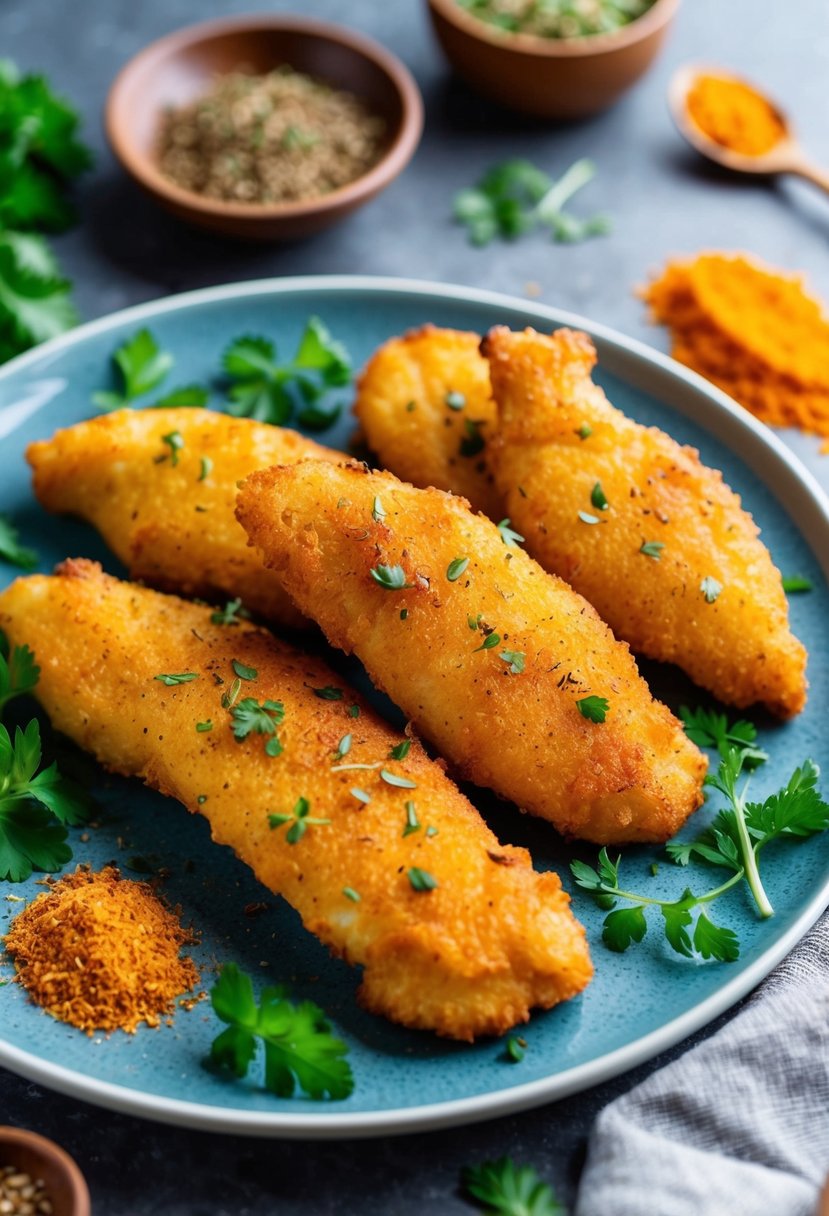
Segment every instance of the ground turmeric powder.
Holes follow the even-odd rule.
[[[712,140],[729,150],[749,156],[760,156],[775,147],[786,136],[786,126],[781,116],[768,100],[745,83],[733,78],[702,74],[696,77],[687,95],[686,104],[689,115],[700,129]]]
[[[147,883],[121,879],[117,869],[110,866],[95,874],[81,867],[58,881],[17,915],[5,937],[5,947],[15,960],[19,980],[34,1001],[54,1017],[86,1031],[121,1029],[133,1033],[142,1021],[155,1028],[162,1015],[172,1011],[176,997],[193,989],[200,977],[193,960],[179,955],[181,946],[194,940]]]
[[[801,277],[778,271],[742,254],[707,253],[688,261],[674,260],[642,292],[655,321],[672,329],[672,355],[719,386],[763,421],[775,426],[792,426],[829,438],[829,319],[820,303],[807,294]]]

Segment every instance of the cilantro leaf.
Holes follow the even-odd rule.
[[[235,738],[240,741],[246,738],[252,733],[275,735],[278,727],[284,721],[284,704],[267,699],[260,705],[253,697],[246,697],[231,709],[233,721],[232,729]]]
[[[499,1159],[483,1163],[479,1166],[465,1168],[462,1172],[462,1186],[469,1196],[478,1202],[487,1216],[564,1216],[566,1210],[557,1202],[552,1188],[541,1180],[535,1170],[529,1166],[518,1166],[509,1158],[505,1156]]]
[[[588,720],[597,724],[601,724],[605,722],[607,713],[610,707],[609,701],[605,698],[598,696],[592,695],[581,699],[576,702],[577,707],[581,715]]]
[[[104,409],[118,408],[155,389],[165,378],[174,364],[174,356],[160,348],[155,338],[147,328],[142,328],[115,350],[112,359],[122,385],[117,391],[99,391],[92,395],[93,403]]]
[[[697,746],[707,748],[716,748],[722,757],[730,747],[736,747],[743,752],[743,763],[746,768],[756,768],[768,759],[767,753],[755,745],[757,737],[757,729],[750,721],[739,720],[730,725],[725,714],[699,707],[694,711],[685,706],[681,706],[679,712],[687,735]]]
[[[761,804],[748,804],[745,808],[746,821],[750,832],[756,836],[760,836],[760,847],[777,836],[791,836],[805,838],[829,828],[829,806],[821,797],[816,787],[820,772],[814,761],[808,760],[796,769],[787,783],[781,790],[771,795]]]
[[[250,978],[231,963],[224,966],[211,992],[211,1001],[218,1018],[229,1026],[212,1043],[210,1059],[214,1065],[228,1070],[238,1077],[246,1076],[261,1041],[264,1047],[265,1069],[265,1088],[283,1098],[291,1097],[298,1087],[312,1099],[344,1099],[352,1093],[354,1085],[352,1071],[345,1057],[349,1048],[333,1035],[323,1012],[311,1002],[292,1003],[282,988],[265,988],[257,1006]]]

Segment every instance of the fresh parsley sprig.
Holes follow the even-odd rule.
[[[275,757],[281,754],[283,746],[277,732],[284,719],[285,713],[283,703],[265,699],[261,704],[254,698],[246,697],[230,708],[233,734],[237,741],[242,741],[252,734],[268,735],[264,750],[268,756]]]
[[[261,1043],[264,1049],[265,1088],[281,1098],[291,1097],[298,1087],[312,1099],[346,1099],[354,1090],[352,1069],[345,1058],[348,1052],[346,1044],[332,1034],[330,1026],[322,1010],[310,1001],[292,1003],[283,987],[265,987],[257,1006],[251,979],[231,962],[222,968],[218,980],[211,991],[211,1002],[217,1017],[228,1026],[213,1041],[209,1057],[212,1064],[240,1078],[246,1076]]]
[[[153,335],[147,328],[142,328],[120,345],[112,354],[112,360],[120,386],[117,390],[103,390],[95,392],[92,397],[93,404],[105,410],[117,409],[154,390],[167,376],[175,361],[171,353],[162,349]]]
[[[10,651],[7,639],[0,633],[0,711],[15,697],[31,691],[37,684],[41,670],[36,663],[34,654],[27,645],[16,646]]]
[[[335,340],[318,317],[312,316],[308,320],[293,359],[279,363],[275,343],[261,336],[243,336],[232,342],[225,352],[222,363],[229,385],[229,413],[283,426],[290,421],[298,406],[297,421],[309,429],[322,430],[333,424],[341,413],[341,405],[325,410],[320,403],[327,389],[349,385],[351,378],[352,360],[343,344]]]
[[[768,753],[756,746],[757,730],[754,724],[746,720],[739,720],[729,724],[727,717],[724,713],[699,707],[694,710],[682,705],[679,712],[687,735],[697,746],[705,748],[716,748],[722,757],[734,746],[743,753],[743,768],[752,770],[768,760]]]
[[[527,160],[511,159],[492,167],[474,187],[459,191],[454,197],[453,214],[456,220],[466,226],[470,243],[483,247],[498,235],[503,239],[515,239],[540,225],[548,228],[554,241],[571,243],[609,232],[611,226],[607,217],[598,215],[582,221],[565,210],[568,201],[594,177],[596,167],[587,159],[576,161],[557,181]]]
[[[505,1156],[497,1160],[485,1162],[478,1166],[467,1167],[462,1171],[461,1180],[463,1191],[489,1216],[565,1216],[565,1210],[558,1202],[551,1187],[542,1181],[536,1171],[530,1166],[518,1166],[509,1158]]]

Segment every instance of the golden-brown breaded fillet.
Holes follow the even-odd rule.
[[[361,466],[308,461],[251,475],[240,487],[238,515],[248,534],[304,613],[316,620],[334,645],[357,654],[370,674],[464,777],[491,788],[571,835],[603,843],[667,840],[699,805],[706,761],[667,708],[653,699],[626,645],[618,643],[590,605],[560,580],[546,573],[518,547],[504,545],[496,525],[472,513],[465,501],[441,491],[419,489]],[[584,717],[595,697],[606,699],[609,707],[603,724]]]
[[[51,440],[32,443],[26,453],[34,474],[34,491],[40,503],[49,511],[77,515],[92,523],[135,578],[167,590],[211,600],[240,597],[247,608],[282,625],[299,626],[304,622],[274,577],[265,571],[246,545],[245,535],[234,517],[236,482],[257,468],[309,458],[343,460],[343,456],[291,430],[195,408],[123,409],[57,432]],[[178,435],[181,446],[173,448],[163,438]]]
[[[562,577],[590,601],[615,632],[643,655],[679,664],[693,680],[725,702],[742,708],[759,701],[784,718],[800,712],[806,700],[805,649],[788,628],[788,606],[780,578],[753,520],[719,472],[703,466],[695,449],[681,446],[657,428],[638,425],[613,407],[591,377],[596,352],[586,334],[561,329],[549,337],[529,330],[517,334],[499,326],[484,339],[500,414],[493,462],[509,515],[539,563]],[[598,485],[609,506],[597,507],[591,496]]]
[[[369,1009],[401,1023],[463,1040],[498,1032],[526,1019],[532,1006],[549,1007],[580,992],[592,976],[586,941],[556,874],[535,873],[526,850],[501,845],[475,810],[414,738],[404,759],[389,759],[401,738],[324,665],[245,623],[231,628],[212,625],[210,609],[110,578],[91,562],[66,561],[54,577],[23,577],[0,596],[0,624],[13,644],[32,647],[42,668],[36,695],[56,726],[115,772],[135,776],[208,818],[214,841],[230,846],[266,886],[298,909],[306,928],[347,961],[365,967],[360,998]],[[233,735],[252,708],[247,699],[272,708],[275,734],[251,732],[239,742]],[[222,697],[234,697],[233,659],[256,672],[241,679],[232,710],[222,706]],[[417,869],[433,877],[435,889],[417,890],[408,876]],[[190,673],[197,678],[168,688],[157,676]],[[292,844],[290,833],[306,808],[305,832]],[[321,699],[313,690],[339,688],[341,700]]]
[[[491,394],[488,365],[479,352],[480,335],[427,325],[420,329],[389,340],[376,351],[360,376],[354,409],[368,444],[385,467],[414,485],[451,490],[468,498],[474,508],[500,520],[502,502],[486,464],[486,444],[492,434],[496,413]]]

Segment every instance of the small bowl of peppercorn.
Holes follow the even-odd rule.
[[[4,1125],[0,1130],[0,1212],[7,1216],[90,1216],[91,1209],[89,1192],[79,1168],[70,1156],[54,1142],[30,1131]]]
[[[533,0],[427,0],[433,28],[445,55],[458,75],[480,92],[512,109],[546,119],[572,119],[594,114],[611,106],[644,74],[659,51],[681,0],[548,0],[542,5]]]
[[[411,74],[395,56],[369,38],[338,26],[301,17],[262,15],[203,23],[177,31],[146,47],[121,70],[110,90],[106,108],[107,133],[114,152],[132,178],[168,210],[186,221],[236,237],[267,240],[286,240],[305,236],[331,225],[377,195],[406,167],[418,144],[423,126],[423,102]]]

